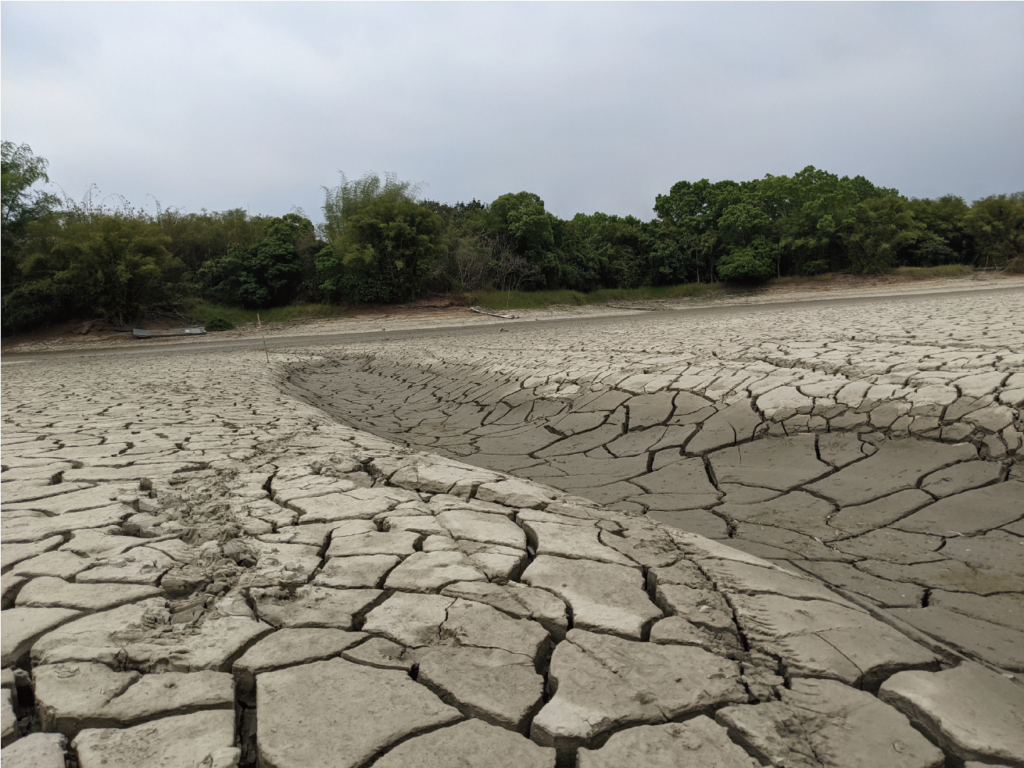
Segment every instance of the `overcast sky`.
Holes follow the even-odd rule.
[[[714,3],[116,3],[2,2],[2,136],[50,160],[50,178],[78,200],[91,184],[153,210],[153,200],[185,210],[247,208],[250,212],[280,215],[298,207],[319,221],[324,187],[374,170],[423,184],[421,196],[451,203],[527,190],[539,194],[557,216],[599,211],[651,218],[654,197],[681,179],[741,180],[792,173],[810,164],[841,175],[858,175],[918,198],[954,193],[967,199],[1024,190],[1024,3]]]

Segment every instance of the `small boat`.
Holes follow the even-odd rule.
[[[164,337],[205,335],[206,331],[205,327],[194,327],[192,328],[182,328],[157,330],[133,329],[133,335],[137,338],[147,338]]]
[[[471,306],[470,308],[473,312],[505,319],[518,319],[518,316],[513,314],[505,314],[485,309],[478,306]]]

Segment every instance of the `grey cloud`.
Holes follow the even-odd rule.
[[[92,183],[141,205],[149,198],[190,210],[237,207],[279,215],[298,205],[317,218],[322,186],[337,184],[337,172],[394,171],[403,179],[426,182],[423,195],[451,202],[527,189],[539,193],[560,216],[597,210],[650,218],[654,197],[681,179],[746,179],[791,172],[811,164],[842,174],[858,174],[915,196],[962,195],[968,199],[1024,187],[1024,47],[1024,7],[1018,4],[601,4],[42,3],[2,5],[2,113],[4,139],[27,142],[51,161],[51,176],[76,198]]]

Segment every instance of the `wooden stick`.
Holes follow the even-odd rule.
[[[257,312],[257,318],[259,327],[263,341],[264,347],[265,349],[266,359],[269,365],[269,353],[266,342],[265,335],[262,329],[262,325],[259,314]]]

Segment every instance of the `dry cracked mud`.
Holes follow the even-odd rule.
[[[1020,290],[973,294],[714,313],[662,313],[593,322],[491,326],[474,333],[446,334],[443,329],[274,353],[192,347],[183,353],[4,360],[2,418],[3,750],[4,767],[310,768],[314,767],[597,766],[1024,766],[1024,423],[1024,315]]]

